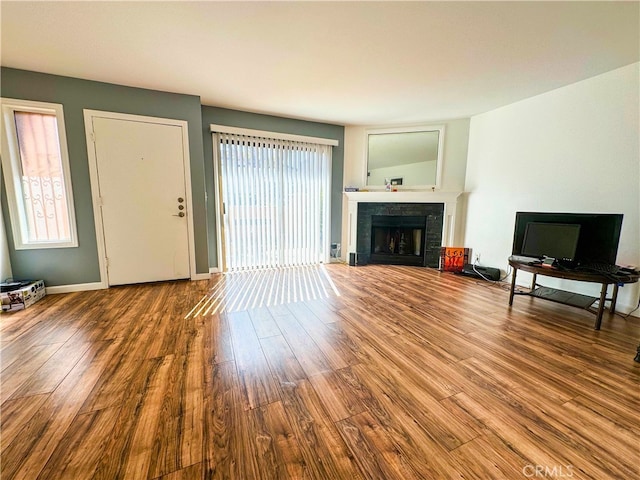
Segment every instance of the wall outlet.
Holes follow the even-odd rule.
[[[480,261],[480,257],[481,257],[480,253],[476,253],[475,255],[474,253],[474,264],[478,264]]]

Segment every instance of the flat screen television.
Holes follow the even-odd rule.
[[[561,259],[570,257],[541,252],[534,254],[532,248],[528,247],[530,254],[524,252],[523,248],[528,225],[533,224],[575,225],[577,227],[547,227],[533,226],[538,233],[546,237],[536,241],[540,245],[546,245],[554,243],[561,244],[565,246],[570,245],[575,231],[579,230],[574,256],[570,263],[578,265],[588,263],[599,263],[616,264],[617,254],[623,218],[622,214],[561,213],[536,212],[516,212],[512,254],[514,255],[535,256],[541,258],[545,256]]]
[[[527,256],[536,257],[548,257],[567,262],[574,262],[576,254],[581,226],[580,224],[547,223],[537,222],[530,222],[526,225],[522,248],[522,253]]]

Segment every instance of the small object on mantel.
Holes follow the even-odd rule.
[[[357,192],[359,191],[359,187],[351,186],[345,186],[344,189],[345,192]]]

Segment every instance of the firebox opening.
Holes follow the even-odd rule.
[[[444,213],[444,203],[436,203],[362,202],[358,204],[356,246],[356,251],[358,258],[358,263],[380,263],[438,268],[443,235]],[[387,253],[375,253],[374,234],[374,227],[385,227],[393,230],[389,235],[400,229],[409,229],[411,234],[405,231],[405,242],[408,242],[407,237],[412,238],[413,230],[422,230],[420,242],[421,252],[420,256],[408,254],[404,255]],[[405,246],[411,254],[411,247]],[[381,234],[386,240],[386,233]],[[414,241],[414,246],[419,242]],[[393,194],[387,195],[392,198]]]
[[[425,242],[426,216],[387,216],[372,216],[371,235],[371,250],[370,263],[404,265],[425,266]]]

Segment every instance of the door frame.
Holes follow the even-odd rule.
[[[217,263],[219,272],[226,272],[226,253],[225,238],[226,232],[224,226],[224,207],[222,187],[222,176],[220,160],[219,145],[219,136],[217,132],[212,132],[213,154],[214,178],[215,204],[216,221]]]
[[[182,137],[183,162],[185,186],[185,195],[187,211],[188,246],[189,262],[189,274],[192,281],[199,278],[196,272],[195,249],[191,179],[188,128],[188,121],[120,113],[87,109],[83,109],[89,169],[95,228],[100,274],[100,284],[102,288],[108,288],[109,284],[106,257],[106,250],[101,207],[101,199],[99,193],[99,178],[93,128],[93,118],[100,118],[133,121],[147,123],[177,126],[181,128]]]

